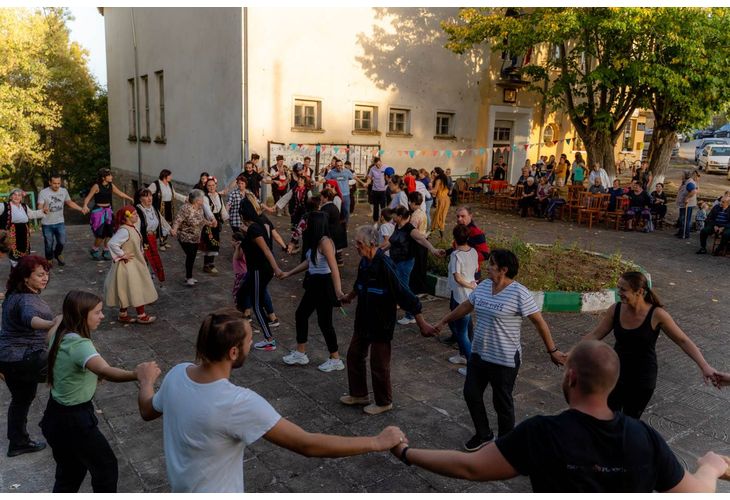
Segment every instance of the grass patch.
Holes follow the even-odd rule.
[[[567,246],[558,241],[548,246],[534,245],[515,237],[508,238],[498,234],[495,238],[490,238],[488,242],[491,249],[501,248],[510,250],[518,257],[520,268],[516,279],[531,290],[538,291],[556,291],[589,292],[615,287],[622,272],[640,270],[633,262],[623,259],[620,253],[616,252],[604,257],[587,253],[574,244]],[[448,268],[448,259],[441,259],[429,254],[427,267],[429,271],[440,276],[447,276]],[[444,241],[433,244],[438,248],[451,248],[451,241]],[[486,276],[486,261],[482,266],[482,275]]]

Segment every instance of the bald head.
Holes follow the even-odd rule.
[[[619,360],[617,355],[611,347],[603,342],[595,340],[586,340],[579,343],[570,351],[566,364],[566,369],[574,371],[577,390],[586,395],[602,393],[608,395],[616,385],[619,374]]]

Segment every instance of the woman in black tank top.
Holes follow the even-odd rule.
[[[88,194],[84,200],[83,207],[84,213],[88,212],[88,205],[93,197],[95,205],[90,214],[90,225],[95,238],[93,247],[89,250],[93,260],[111,260],[111,255],[107,246],[109,240],[113,234],[112,194],[134,203],[134,199],[117,188],[113,183],[113,178],[111,170],[107,168],[101,168],[98,172],[96,182],[92,185]]]
[[[607,310],[598,326],[583,338],[601,340],[613,331],[616,339],[614,347],[620,361],[620,372],[618,381],[608,400],[609,407],[615,411],[621,411],[626,415],[636,418],[640,417],[652,397],[657,381],[657,361],[655,347],[660,330],[681,348],[698,366],[706,383],[711,382],[715,385],[719,384],[718,372],[708,364],[695,344],[681,329],[663,307],[659,299],[649,287],[646,277],[641,272],[627,272],[622,275],[618,282],[618,291],[621,301]]]

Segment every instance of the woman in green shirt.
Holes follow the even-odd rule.
[[[55,481],[53,492],[77,492],[88,471],[91,475],[93,492],[116,492],[118,475],[117,460],[109,444],[97,426],[98,422],[91,399],[94,395],[99,378],[121,383],[137,380],[137,373],[145,363],[138,365],[134,372],[112,367],[98,354],[91,340],[91,332],[97,329],[104,317],[102,311],[103,303],[100,297],[84,291],[71,291],[64,298],[62,319],[50,343],[48,359],[48,382],[51,389],[48,404],[40,425],[44,435],[52,449],[56,466]]]

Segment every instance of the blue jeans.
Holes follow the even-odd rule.
[[[395,262],[396,272],[397,277],[404,288],[410,290],[409,285],[410,275],[415,263],[415,258],[411,258],[405,261]],[[406,312],[405,317],[409,319],[414,317],[410,313]]]
[[[471,342],[468,336],[468,327],[470,323],[471,315],[467,314],[463,318],[447,323],[458,345],[460,354],[468,360],[471,352]],[[452,311],[457,308],[460,304],[455,301],[452,291],[450,299],[450,310]]]
[[[693,206],[684,208],[679,208],[679,221],[678,219],[679,228],[677,234],[680,238],[689,238],[690,228],[691,230]]]
[[[42,231],[44,239],[45,253],[45,258],[49,261],[61,255],[67,240],[66,236],[65,225],[64,223],[56,223],[58,224],[42,225]],[[54,237],[55,239],[55,249],[54,246]]]

